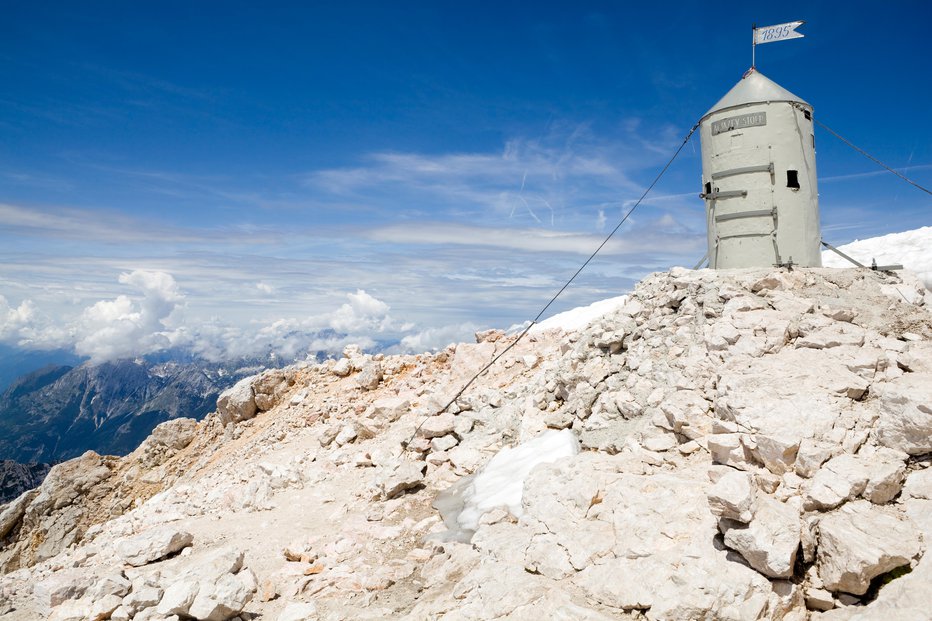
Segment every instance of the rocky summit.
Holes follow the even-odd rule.
[[[341,360],[271,370],[238,382],[203,421],[177,419],[160,424],[139,448],[124,458],[89,453],[55,466],[39,488],[0,508],[0,619],[932,619],[932,296],[910,276],[851,269],[676,271],[651,275],[637,286],[624,305],[577,331],[535,330],[501,357],[444,413],[437,413],[478,370],[512,344],[515,337],[495,330],[432,355],[369,356],[348,347]],[[476,493],[494,499],[494,462],[507,461],[509,448],[529,444],[554,428],[574,449],[546,454],[550,449],[512,450],[526,465],[516,501],[474,502]]]

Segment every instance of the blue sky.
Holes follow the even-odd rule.
[[[750,64],[750,27],[803,19],[806,38],[758,47],[758,70],[814,105],[817,118],[924,185],[932,185],[932,116],[929,112],[932,4],[917,2],[645,3],[593,2],[562,3],[257,3],[223,2],[4,3],[0,46],[0,340],[29,348],[63,346],[99,359],[181,345],[212,356],[274,348],[291,355],[306,347],[308,335],[329,328],[362,343],[400,338],[415,350],[463,338],[478,327],[506,327],[534,316],[641,193],[695,121],[735,83]],[[698,141],[689,144],[649,199],[552,311],[624,293],[646,272],[695,263],[704,252],[703,206],[699,197]],[[835,243],[932,224],[929,196],[903,183],[826,134],[816,132],[824,238]]]

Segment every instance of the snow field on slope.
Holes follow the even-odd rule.
[[[901,264],[908,270],[917,275],[927,289],[932,290],[932,226],[856,241],[840,246],[840,250],[868,267],[873,259],[878,265]],[[853,268],[851,263],[829,250],[822,252],[823,267]]]

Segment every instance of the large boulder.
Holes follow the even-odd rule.
[[[740,471],[729,469],[721,475],[708,493],[708,498],[711,511],[716,516],[748,524],[752,519],[756,508],[757,490],[751,475]]]
[[[374,497],[383,500],[388,500],[396,497],[413,488],[420,486],[424,480],[425,471],[427,466],[422,462],[416,462],[401,460],[396,460],[378,467],[373,481]]]
[[[665,416],[673,431],[691,439],[700,438],[710,433],[712,426],[712,418],[709,412],[711,405],[700,392],[689,390],[680,390],[674,392],[663,400],[660,405],[660,409]]]
[[[218,399],[217,406],[221,421],[225,425],[253,418],[258,410],[255,399],[255,393],[253,387],[255,376],[251,376],[238,381],[234,386],[221,393]]]
[[[179,450],[185,448],[194,439],[197,424],[196,420],[189,418],[177,418],[161,423],[153,429],[151,436],[155,442],[174,450]]]
[[[163,558],[179,551],[193,543],[193,537],[190,533],[171,525],[167,525],[150,529],[135,536],[121,540],[117,545],[116,552],[123,561],[130,565],[138,567]]]
[[[837,507],[843,503],[860,495],[865,489],[870,478],[869,470],[866,463],[852,455],[843,454],[828,460],[810,481],[805,497],[805,503],[806,509],[828,510]]]
[[[224,621],[237,616],[251,600],[257,589],[257,581],[253,572],[243,566],[244,556],[242,551],[232,546],[227,546],[197,558],[192,557],[172,580],[165,585],[165,592],[156,609],[161,616],[177,615],[183,618],[191,617],[206,621]]]
[[[727,519],[720,520],[719,527],[723,534],[725,545],[739,553],[754,569],[771,578],[790,578],[793,574],[795,560],[800,543],[800,521],[798,508],[780,502],[769,496],[763,495],[758,500],[753,519],[747,524]]]
[[[878,398],[880,406],[880,417],[874,432],[877,440],[881,445],[915,455],[932,452],[932,373],[910,373],[878,386],[874,393]]]
[[[821,517],[818,524],[817,566],[819,576],[827,590],[861,595],[866,592],[872,579],[901,566],[908,565],[921,551],[920,534],[912,523],[906,518],[863,500],[848,503],[839,509]]]

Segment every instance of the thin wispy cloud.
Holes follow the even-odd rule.
[[[577,227],[580,211],[595,213],[609,198],[620,202],[644,189],[633,177],[653,162],[654,156],[644,157],[643,149],[647,139],[639,136],[632,142],[596,135],[581,124],[567,133],[554,132],[541,139],[512,138],[499,153],[476,153],[432,154],[385,152],[369,154],[358,166],[312,171],[302,181],[309,188],[333,195],[367,201],[416,199],[419,204],[429,204],[436,218],[438,213],[449,217],[486,216],[557,226]],[[591,214],[585,218],[592,228]]]
[[[228,240],[232,232],[249,233],[240,240],[246,243],[270,243],[281,239],[281,231],[251,223],[217,222],[212,226],[199,228],[179,226],[156,221],[152,218],[135,217],[119,211],[111,210],[52,207],[27,207],[0,203],[0,226],[15,234],[47,239],[67,239],[106,244],[120,244],[141,242],[201,244]]]
[[[841,175],[835,175],[818,178],[820,183],[829,182],[847,181],[851,180],[888,175],[892,177],[892,173],[884,169],[875,170]],[[909,176],[909,174],[915,171],[922,171],[932,169],[932,164],[921,164],[902,167],[894,167],[894,169],[903,174]]]
[[[354,340],[364,345],[394,339],[409,348],[469,334],[477,328],[520,322],[598,247],[631,198],[644,191],[637,178],[654,156],[644,156],[641,124],[622,129],[629,143],[594,134],[585,124],[560,124],[544,138],[514,137],[494,152],[452,153],[379,152],[363,156],[355,166],[319,170],[297,177],[286,175],[268,181],[273,186],[248,190],[242,179],[94,163],[85,166],[121,185],[151,194],[214,204],[214,216],[204,223],[180,213],[164,222],[116,211],[111,218],[91,208],[0,206],[0,224],[31,241],[31,249],[64,240],[51,255],[0,252],[9,309],[47,318],[18,333],[23,346],[64,345],[95,359],[129,354],[133,342],[138,353],[179,346],[206,357],[252,354],[266,348],[284,357],[314,346],[330,352]],[[559,308],[621,293],[638,273],[696,260],[705,238],[669,216],[689,194],[658,194],[602,249],[602,265],[597,260],[562,299]],[[142,312],[145,302],[161,298],[144,290],[127,291],[126,273],[166,273],[178,284],[179,298],[162,313]],[[252,217],[224,218],[216,205],[242,202],[257,207],[273,193],[315,209],[254,210]],[[345,205],[372,213],[375,218],[321,222],[317,214],[346,214]],[[357,289],[373,297],[368,310],[340,300],[354,299]]]
[[[370,230],[365,234],[372,239],[395,244],[422,245],[457,245],[500,248],[524,252],[547,253],[573,253],[584,257],[595,251],[606,238],[602,235],[562,232],[541,228],[517,228],[481,227],[468,225],[421,222],[416,224],[383,227]],[[663,218],[653,224],[650,230],[640,230],[637,235],[618,234],[606,243],[600,251],[603,255],[622,255],[649,252],[665,247],[679,251],[693,247],[700,236],[693,235],[694,239],[684,238],[680,233],[679,223],[671,218]]]

